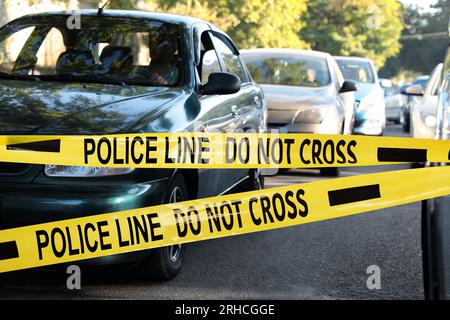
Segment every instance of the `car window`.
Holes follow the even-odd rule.
[[[441,80],[441,76],[439,76],[441,75],[437,76],[436,81],[435,80],[430,90],[430,95],[437,96],[441,81],[439,80]]]
[[[331,81],[329,69],[325,58],[314,57],[304,55],[282,54],[273,53],[275,54],[243,54],[242,56],[253,78],[257,83],[264,84],[286,85],[295,86],[318,87],[327,85]]]
[[[347,59],[336,59],[340,69],[345,79],[359,82],[364,83],[375,83],[375,77],[372,70],[371,64],[367,61],[363,61]]]
[[[56,74],[56,70],[57,60],[59,56],[63,54],[66,50],[63,40],[63,36],[61,32],[56,28],[52,28],[45,37],[44,41],[40,46],[36,56],[37,56],[37,60],[35,68],[32,74]]]
[[[395,87],[391,87],[383,89],[385,90],[385,96],[393,96],[397,94],[398,93],[398,89]]]
[[[213,35],[214,44],[224,63],[226,68],[226,72],[232,73],[236,75],[240,78],[243,83],[247,81],[245,74],[244,68],[238,55],[234,54],[227,44],[226,44],[220,39],[214,36]]]
[[[53,80],[106,82],[110,81],[155,86],[180,86],[186,66],[183,62],[183,29],[178,25],[159,21],[141,20],[124,18],[94,17],[83,17],[84,28],[78,29],[69,29],[66,24],[67,17],[63,15],[42,18],[33,21],[33,27],[24,29],[19,26],[4,29],[0,37],[0,53],[0,71],[9,74],[17,74],[33,76],[38,76],[43,80]]]
[[[433,96],[437,96],[439,87],[440,87],[442,74],[442,70],[441,65],[437,65],[432,72],[430,77],[426,85],[425,92],[425,94],[428,94]]]
[[[221,72],[221,68],[216,51],[213,49],[211,49],[203,53],[202,65],[201,70],[202,70],[201,79],[203,84],[205,84],[208,80],[210,74],[212,73]]]
[[[35,28],[33,27],[27,27],[19,30],[11,34],[6,36],[4,40],[0,42],[0,72],[6,73],[10,73],[13,71],[15,63],[23,49],[27,41]]]

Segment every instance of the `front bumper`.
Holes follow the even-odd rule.
[[[98,186],[72,186],[46,185],[19,183],[0,183],[0,229],[12,228],[61,220],[76,218],[105,213],[132,209],[160,204],[165,192],[169,178],[164,178],[158,180],[142,183],[106,186],[108,185]],[[149,253],[144,251],[135,253],[98,258],[84,261],[82,264],[100,265],[125,263],[141,259]]]
[[[411,134],[413,138],[433,139],[435,134],[435,127],[431,127],[426,124],[424,120],[421,116],[419,112],[415,110],[411,114]]]
[[[369,135],[376,135],[374,136],[382,135],[383,133],[386,121],[385,116],[385,112],[376,112],[376,110],[361,110],[356,112],[356,114],[353,132],[354,134]]]

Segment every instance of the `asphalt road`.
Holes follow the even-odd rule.
[[[189,244],[182,272],[172,281],[163,283],[143,282],[124,268],[105,268],[94,270],[82,270],[82,289],[71,291],[66,288],[66,277],[65,270],[48,271],[42,270],[21,271],[4,275],[0,278],[0,298],[39,299],[179,299],[423,299],[422,268],[420,234],[420,202],[407,205],[348,217],[253,234]],[[291,170],[282,175],[268,178],[266,182],[267,187],[318,180],[322,179],[315,170]],[[381,272],[381,289],[369,290],[366,284],[367,277],[366,270],[371,265],[379,265]],[[389,167],[369,167],[344,169],[341,176],[346,176],[397,169],[408,168],[398,165]],[[388,126],[386,135],[403,135],[400,126]]]

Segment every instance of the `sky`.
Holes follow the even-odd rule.
[[[431,5],[437,2],[436,0],[399,0],[401,3],[411,5],[409,4],[416,5],[417,5],[425,9],[428,9],[430,6]]]

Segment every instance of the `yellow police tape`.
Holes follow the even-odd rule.
[[[300,184],[184,202],[92,216],[0,231],[0,272],[4,272],[130,252],[184,243],[217,238],[291,226],[346,216],[450,194],[450,167],[432,167],[430,168],[379,173]]]
[[[140,168],[282,168],[333,167],[373,165],[407,162],[450,162],[450,141],[388,137],[376,137],[341,135],[285,134],[219,133],[186,133],[163,133],[96,136],[0,136],[0,162],[10,162],[75,166],[131,167]]]

